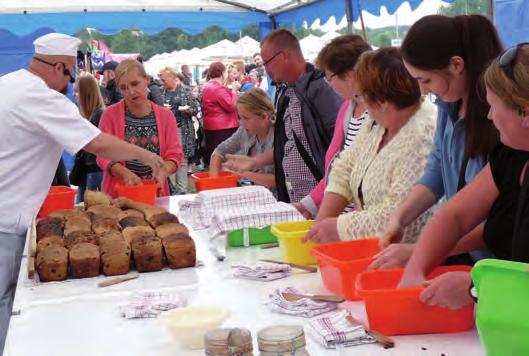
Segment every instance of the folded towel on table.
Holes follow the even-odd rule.
[[[287,277],[291,274],[292,269],[289,265],[273,263],[261,262],[254,266],[248,266],[240,265],[232,266],[232,268],[236,268],[234,275],[235,277],[255,280],[266,281],[270,281],[279,279]]]
[[[177,295],[163,292],[151,291],[144,291],[140,292],[133,292],[130,299],[129,303],[121,306],[121,315],[127,319],[142,318],[156,318],[161,312],[185,306],[186,302],[183,298]]]
[[[337,304],[335,303],[313,301],[307,298],[303,298],[296,301],[287,301],[282,295],[282,293],[287,293],[306,294],[293,287],[288,287],[281,289],[277,289],[269,295],[269,301],[265,304],[273,311],[279,313],[310,318],[337,309]]]
[[[355,325],[346,319],[348,312],[347,310],[341,310],[329,314],[325,316],[312,319],[309,323],[308,333],[314,338],[323,346],[327,348],[333,349],[340,345],[347,347],[365,344],[374,343],[377,341],[367,333],[363,326],[359,325]]]

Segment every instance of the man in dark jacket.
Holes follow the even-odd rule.
[[[105,63],[99,73],[103,75],[103,81],[101,89],[101,93],[106,106],[114,104],[118,102],[123,98],[120,92],[117,84],[115,80],[116,75],[115,71],[118,65],[118,63],[114,61],[110,61]]]
[[[327,83],[324,78],[324,74],[305,61],[297,38],[289,30],[280,29],[270,33],[261,41],[261,54],[267,73],[275,83],[285,83],[277,94],[276,116],[274,146],[274,164],[276,175],[276,183],[279,200],[292,203],[297,202],[309,193],[325,175],[325,155],[333,135],[336,117],[342,101]]]

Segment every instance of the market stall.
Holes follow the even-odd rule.
[[[256,336],[258,330],[268,326],[280,324],[298,324],[307,327],[308,318],[279,314],[271,311],[265,304],[269,294],[277,288],[292,286],[311,293],[330,294],[323,286],[319,273],[309,273],[297,271],[287,278],[266,282],[234,278],[232,265],[254,264],[260,259],[281,259],[279,248],[262,249],[257,246],[226,249],[224,261],[219,261],[212,252],[211,235],[205,230],[191,230],[190,234],[196,242],[198,267],[173,270],[167,269],[157,272],[139,274],[139,278],[105,288],[98,288],[98,283],[108,278],[103,276],[92,278],[66,280],[62,282],[38,283],[28,278],[26,256],[22,261],[14,305],[4,353],[6,355],[133,355],[203,355],[203,350],[182,350],[175,343],[169,330],[157,319],[126,319],[121,316],[120,307],[128,302],[133,292],[144,291],[157,291],[176,295],[185,300],[189,306],[218,306],[227,308],[231,311],[222,326],[228,327],[244,327],[252,332],[255,352],[257,348]],[[398,336],[394,337],[396,348],[386,350],[377,344],[371,344],[328,351],[307,335],[307,351],[312,355],[485,355],[476,330],[462,333]],[[339,305],[361,320],[366,320],[363,302],[346,302]],[[179,215],[178,201],[191,196],[158,198],[158,205],[166,207],[173,213]],[[220,239],[213,243],[223,253],[224,244]],[[190,226],[189,221],[183,220],[186,225]]]

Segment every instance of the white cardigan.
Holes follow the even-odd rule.
[[[380,237],[384,230],[391,214],[405,198],[422,175],[432,147],[437,113],[436,108],[430,101],[424,100],[419,109],[390,141],[377,153],[378,148],[386,130],[369,117],[353,145],[341,153],[333,165],[326,191],[341,195],[349,202],[353,201],[357,210],[339,216],[337,229],[341,240],[348,240],[372,237]],[[414,242],[418,237],[422,228],[432,213],[432,208],[404,230],[403,242]],[[362,201],[359,196],[359,188],[361,188]]]

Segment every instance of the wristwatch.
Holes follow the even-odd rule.
[[[478,295],[477,290],[472,281],[471,280],[471,284],[468,291],[469,295],[475,303],[478,303]]]

